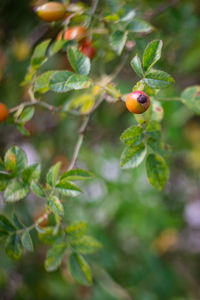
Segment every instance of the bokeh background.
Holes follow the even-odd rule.
[[[35,249],[35,253],[25,253],[20,261],[14,262],[7,258],[2,247],[0,249],[0,299],[33,299],[106,300],[123,299],[146,300],[200,300],[200,140],[200,117],[196,116],[178,101],[163,101],[164,114],[163,127],[164,140],[170,147],[169,163],[171,172],[170,179],[164,191],[158,193],[148,183],[143,164],[136,169],[129,171],[120,171],[119,160],[123,146],[119,139],[120,134],[133,123],[133,118],[122,102],[112,103],[106,101],[91,118],[84,145],[79,156],[79,166],[88,168],[97,176],[83,185],[84,194],[65,203],[67,211],[66,221],[81,220],[89,221],[89,231],[103,243],[104,249],[87,259],[93,263],[95,280],[93,287],[83,287],[74,282],[70,276],[65,261],[57,272],[49,273],[45,272],[43,263],[48,246],[38,241],[37,236],[33,234]],[[155,38],[161,38],[164,43],[163,54],[159,66],[174,76],[176,82],[175,86],[163,92],[163,97],[180,96],[181,91],[187,86],[199,84],[200,72],[200,0],[182,0],[162,13],[157,9],[169,1],[149,0],[126,1],[140,12],[142,18],[150,18],[156,30],[149,35],[133,37],[137,45],[133,50],[133,55],[137,52],[142,53],[147,42]],[[32,11],[33,1],[0,0],[0,100],[11,108],[22,102],[27,100],[27,89],[19,85],[24,78],[33,47],[42,40],[56,35],[59,30],[39,20]],[[62,161],[62,167],[65,171],[70,160],[80,122],[79,118],[64,114],[53,114],[38,107],[35,116],[26,126],[31,135],[27,137],[22,136],[13,124],[0,124],[0,155],[4,154],[7,148],[15,143],[25,150],[30,163],[41,162],[44,175],[54,162]],[[26,224],[31,224],[35,214],[39,213],[42,202],[32,196],[26,200],[6,208],[8,215],[17,209]],[[101,57],[106,57],[106,72],[110,72],[118,62],[103,39],[97,42],[98,54],[93,63],[93,74],[98,74]],[[124,94],[129,92],[137,79],[128,63],[117,79],[118,86]],[[66,53],[59,53],[46,64],[43,69],[67,69]],[[55,105],[68,105],[71,94],[56,95],[51,92],[44,96],[44,100]],[[100,11],[106,5],[116,5],[117,0],[101,0],[99,6]],[[0,195],[0,210],[5,209]],[[90,6],[89,1],[84,2]]]

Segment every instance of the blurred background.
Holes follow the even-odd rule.
[[[89,231],[104,244],[104,248],[100,252],[88,258],[89,262],[98,263],[94,270],[94,285],[90,287],[83,287],[74,282],[70,276],[65,261],[57,272],[49,273],[45,272],[43,264],[48,245],[39,242],[37,236],[33,234],[35,249],[34,254],[26,253],[20,261],[14,262],[7,258],[2,247],[0,251],[0,299],[33,299],[106,300],[123,299],[146,300],[200,300],[200,190],[199,186],[200,176],[200,117],[196,116],[178,101],[163,101],[164,116],[163,123],[163,133],[165,142],[170,145],[169,161],[171,173],[169,181],[163,192],[156,192],[149,184],[146,178],[144,164],[136,169],[129,171],[120,171],[119,160],[123,147],[119,139],[120,134],[129,126],[133,124],[133,118],[122,102],[111,103],[105,101],[93,115],[90,122],[83,147],[80,154],[78,166],[89,169],[96,175],[93,180],[83,183],[84,194],[65,203],[68,213],[65,221],[84,220],[89,221]],[[162,92],[163,97],[180,96],[181,91],[187,86],[199,84],[200,72],[200,0],[182,0],[162,12],[158,10],[169,1],[149,0],[126,1],[141,14],[143,18],[150,19],[156,30],[145,37],[132,36],[137,45],[133,50],[133,55],[137,52],[142,53],[147,42],[155,38],[161,38],[164,43],[162,58],[158,67],[167,71],[176,79],[176,85]],[[35,16],[32,9],[36,1],[22,1],[0,0],[0,100],[11,108],[27,100],[27,88],[20,85],[24,78],[33,47],[43,39],[56,36],[60,29],[44,23]],[[30,134],[27,138],[17,131],[16,126],[6,123],[0,124],[0,154],[3,155],[10,145],[16,144],[23,148],[27,155],[30,163],[41,162],[44,176],[53,163],[61,160],[63,172],[67,168],[77,138],[75,134],[80,126],[80,118],[64,114],[54,114],[38,107],[35,116],[27,125]],[[102,57],[106,57],[106,72],[110,72],[119,61],[106,44],[104,38],[93,36],[98,50],[92,65],[92,73],[97,76]],[[40,214],[42,203],[33,196],[16,204],[14,208],[18,211],[26,225],[31,224],[35,216]],[[116,79],[122,93],[129,93],[138,79],[128,64]],[[68,65],[65,52],[56,54],[42,69],[66,69]],[[53,104],[67,106],[73,94],[54,94],[50,92],[43,96],[43,100]],[[114,7],[118,0],[100,0],[99,11],[109,5]],[[0,209],[12,213],[11,206],[5,208],[0,200]],[[90,1],[83,1],[87,5],[91,5]]]

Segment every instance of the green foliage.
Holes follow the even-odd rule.
[[[69,47],[68,50],[68,57],[71,64],[75,72],[76,72],[82,75],[88,75],[90,71],[90,61],[88,57],[87,57],[83,54],[75,47]]]
[[[91,285],[92,283],[92,276],[91,271],[89,266],[85,260],[82,256],[76,253],[72,253],[69,258],[68,261],[68,267],[71,274],[80,284],[87,285]]]

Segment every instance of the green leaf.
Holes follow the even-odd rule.
[[[46,93],[50,88],[49,86],[49,82],[51,77],[55,72],[56,71],[48,71],[44,73],[37,77],[36,82],[35,80],[34,92]]]
[[[59,199],[55,196],[50,196],[48,200],[47,199],[47,204],[50,210],[54,213],[61,217],[64,215],[64,209],[62,204]]]
[[[50,168],[47,174],[47,182],[50,186],[54,187],[55,186],[59,176],[59,172],[61,167],[61,162],[57,162],[55,165]]]
[[[160,139],[161,135],[161,126],[159,122],[154,121],[150,121],[150,123],[149,121],[146,127],[146,135],[155,139]]]
[[[92,284],[92,274],[89,266],[85,260],[82,256],[76,253],[72,253],[69,258],[68,261],[68,265],[69,271],[74,279],[81,284],[86,285],[88,285],[87,286]]]
[[[124,132],[122,134],[120,138],[122,142],[126,145],[130,147],[139,145],[142,141],[144,137],[143,131],[142,127],[136,126],[135,125],[129,128]]]
[[[41,172],[41,169],[40,164],[37,163],[29,166],[25,169],[24,170],[22,174],[24,182],[26,182],[26,183],[30,184],[32,180],[36,181],[37,182],[39,180]]]
[[[71,241],[71,245],[76,252],[79,252],[83,254],[91,254],[96,252],[102,248],[102,244],[94,238],[91,236],[86,236],[88,235],[84,236],[81,239],[77,240],[73,240]]]
[[[22,243],[24,247],[25,248],[29,251],[31,251],[32,253],[33,249],[33,245],[31,237],[28,231],[24,231],[24,233],[22,235]]]
[[[23,252],[23,247],[21,241],[20,236],[16,234],[13,234],[9,236],[6,241],[5,248],[7,256],[12,259],[19,259],[21,256]]]
[[[27,158],[25,153],[22,149],[17,146],[13,146],[6,152],[4,160],[5,166],[5,167],[7,171],[20,172],[26,167],[27,163]]]
[[[155,188],[159,190],[163,189],[163,188],[168,180],[169,176],[169,172],[168,167],[165,161],[161,156],[154,154],[149,154],[146,161],[146,168],[148,179],[150,183]]]
[[[64,196],[68,196],[73,197],[78,196],[81,192],[81,190],[75,185],[69,182],[68,180],[64,179],[62,180],[56,185],[56,189],[58,193]]]
[[[200,86],[196,85],[198,86],[192,86],[187,88],[182,92],[181,96],[181,100],[187,107],[193,111],[198,114],[200,114]]]
[[[35,195],[39,197],[44,198],[46,197],[46,195],[43,189],[40,184],[35,182],[34,180],[31,184],[31,189]]]
[[[45,269],[49,272],[56,270],[60,265],[64,256],[65,252],[67,248],[67,245],[63,242],[59,243],[56,243],[48,250],[46,259],[45,260]]]
[[[73,72],[65,71],[56,71],[52,76],[50,80],[50,89],[55,92],[62,93],[67,92],[73,90],[77,90],[86,88],[90,87],[91,83],[91,80],[86,76],[82,75],[78,75],[71,73]]]
[[[140,59],[138,55],[136,54],[131,61],[131,66],[139,77],[143,77],[143,73],[142,64]]]
[[[71,181],[82,180],[89,179],[93,177],[93,174],[85,170],[79,169],[75,169],[68,171],[63,174],[62,173],[61,180],[67,178],[67,180]]]
[[[18,123],[17,125],[17,129],[21,134],[26,136],[30,136],[30,132],[25,128],[23,123]]]
[[[112,47],[116,52],[119,56],[120,55],[125,45],[127,38],[127,33],[126,31],[122,31],[118,30],[114,32],[111,36],[111,43]]]
[[[173,84],[175,82],[173,78],[170,75],[163,71],[152,69],[151,71],[146,74],[144,80],[146,84],[152,88],[158,88],[158,89],[162,88],[166,88]]]
[[[56,244],[59,238],[60,239],[61,237],[61,231],[55,231],[55,228],[53,226],[45,227],[41,228],[40,226],[36,226],[36,231],[37,229],[39,239],[44,243],[47,244]]]
[[[75,72],[76,72],[82,75],[88,75],[90,71],[90,59],[84,55],[84,54],[79,51],[77,47],[73,46],[74,47],[68,47],[68,52],[67,50],[68,56],[68,58]]]
[[[6,202],[15,202],[20,200],[24,198],[28,195],[30,191],[29,186],[28,186],[21,182],[16,181],[18,180],[14,180],[10,183],[9,183],[4,193],[4,197]]]
[[[13,215],[13,222],[17,229],[24,229],[24,225],[15,213]]]
[[[163,142],[159,140],[156,140],[152,138],[150,138],[147,140],[147,144],[155,153],[161,155],[159,156],[164,156],[166,153],[165,146]]]
[[[45,57],[47,49],[51,41],[50,39],[47,40],[42,42],[38,45],[36,47],[33,53],[31,60],[32,67],[35,69],[38,69],[42,63],[44,63],[46,61],[47,57]]]
[[[6,173],[0,173],[0,191],[4,191],[6,188],[8,184],[11,177],[11,175]]]
[[[87,231],[88,227],[88,224],[86,222],[80,221],[82,222],[78,222],[71,224],[65,228],[65,233],[71,237],[69,238],[75,239],[79,239],[84,236]]]
[[[5,234],[9,234],[7,233],[12,232],[16,231],[16,229],[14,225],[10,222],[8,218],[3,215],[0,215],[0,237],[3,233],[3,235]]]
[[[151,42],[147,45],[147,46],[144,52],[143,59],[143,67],[145,71],[147,71],[160,59],[161,55],[162,46],[163,44],[161,40],[155,40]]]
[[[141,164],[145,157],[146,153],[146,148],[143,142],[141,144],[132,148],[126,147],[122,153],[121,158],[121,168],[126,169],[131,168],[135,168]]]
[[[147,22],[143,20],[138,18],[134,18],[133,21],[131,21],[128,25],[127,30],[129,30],[129,31],[138,33],[147,32],[145,33],[152,31],[153,28],[152,25]]]
[[[35,108],[33,107],[28,107],[24,109],[20,115],[19,120],[24,123],[28,122],[33,116],[35,112]]]
[[[50,50],[50,55],[54,55],[62,49],[64,48],[64,47],[67,43],[68,42],[63,39],[60,40],[58,40],[53,43]]]

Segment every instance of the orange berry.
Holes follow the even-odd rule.
[[[83,39],[83,40],[80,45],[80,50],[83,54],[91,59],[95,56],[96,52],[96,48],[93,47],[92,42],[92,41],[87,38]]]
[[[6,105],[2,103],[0,103],[0,122],[2,122],[7,119],[9,115],[9,111]]]
[[[145,92],[141,91],[134,91],[127,96],[126,101],[126,106],[129,111],[135,114],[139,114],[143,113],[149,108],[150,104],[150,99],[148,95]]]
[[[81,26],[73,26],[75,27],[71,27],[65,30],[65,32],[62,31],[58,34],[57,39],[58,40],[62,39],[62,38],[67,41],[70,40],[79,40],[83,38],[87,35],[87,31],[85,27]]]
[[[36,14],[43,20],[49,22],[58,21],[63,19],[65,15],[66,11],[65,5],[59,2],[48,2],[35,8]]]

